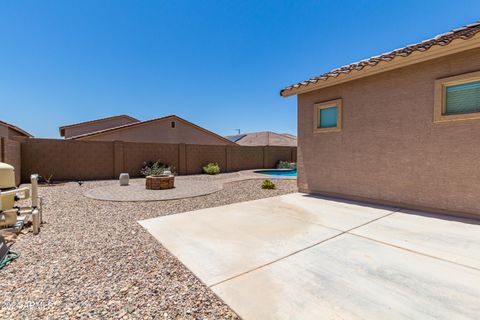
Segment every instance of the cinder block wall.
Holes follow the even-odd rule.
[[[355,198],[369,199],[386,203],[395,203],[406,207],[430,208],[434,210],[480,214],[480,120],[444,123],[433,123],[434,99],[434,84],[436,79],[457,75],[480,70],[480,48],[465,52],[429,61],[307,93],[298,95],[299,189],[307,192],[340,195]],[[314,103],[343,98],[343,128],[341,132],[325,133],[313,133],[313,113]]]
[[[30,174],[37,173],[45,177],[52,175],[54,180],[75,180],[98,179],[110,178],[114,176],[114,144],[110,142],[75,141],[65,140],[40,139],[28,139],[21,143],[22,156],[22,181],[28,181]]]
[[[279,160],[296,161],[296,147],[257,147],[205,145],[169,144],[146,143],[89,141],[41,139],[27,139],[21,145],[22,180],[27,182],[31,173],[37,173],[46,177],[53,175],[53,180],[87,180],[116,178],[122,172],[127,172],[133,177],[140,177],[140,170],[144,161],[160,161],[174,166],[178,174],[198,174],[202,172],[202,167],[209,162],[217,162],[223,172],[262,168],[273,168]]]
[[[21,183],[21,146],[19,141],[11,140],[5,137],[0,137],[0,162],[7,163],[15,167],[15,178],[17,186]]]

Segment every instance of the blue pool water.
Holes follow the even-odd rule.
[[[256,170],[258,171],[253,171],[256,173],[268,175],[279,176],[297,176],[297,170]]]

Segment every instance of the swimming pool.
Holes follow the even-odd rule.
[[[297,170],[295,169],[267,169],[265,170],[259,170],[253,171],[256,173],[268,175],[277,176],[281,176],[296,177],[297,175]]]

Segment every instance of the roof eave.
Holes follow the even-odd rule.
[[[480,33],[478,33],[468,39],[455,39],[449,44],[444,46],[436,45],[425,51],[415,51],[405,57],[396,57],[390,61],[382,61],[373,66],[367,66],[360,70],[353,70],[348,73],[341,74],[336,77],[328,78],[325,80],[318,80],[315,82],[311,82],[305,85],[301,85],[296,88],[288,89],[284,89],[279,92],[282,97],[287,97],[305,93],[354,80],[403,67],[441,57],[480,47]]]

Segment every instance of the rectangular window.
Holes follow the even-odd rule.
[[[314,106],[314,132],[336,132],[341,131],[342,125],[342,99],[335,99],[337,100],[326,101],[328,102],[316,103]]]
[[[446,111],[445,113],[448,115],[453,114],[460,114],[467,113],[480,112],[480,81],[476,81],[468,83],[456,85],[446,86],[446,99],[445,103]]]
[[[435,83],[435,97],[434,118],[434,122],[458,121],[465,120],[480,119],[480,72],[466,74],[437,80]]]

